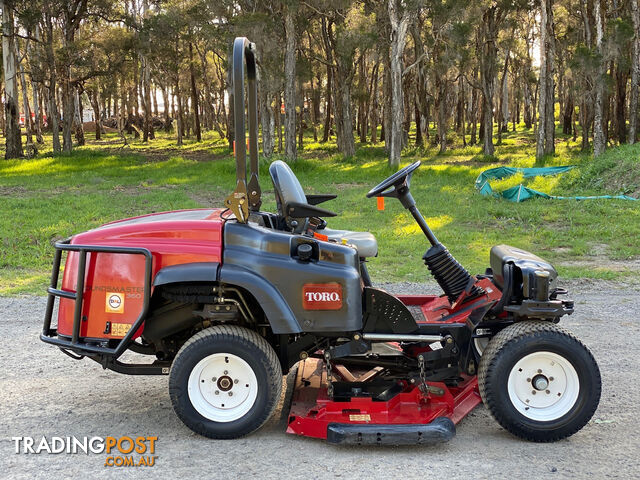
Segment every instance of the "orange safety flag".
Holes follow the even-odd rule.
[[[317,239],[323,241],[328,241],[329,239],[330,238],[326,235],[315,232],[314,232],[313,236]]]
[[[377,210],[380,211],[384,211],[385,208],[384,197],[377,197]]]

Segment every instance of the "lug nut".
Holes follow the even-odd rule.
[[[238,384],[238,379],[235,379],[234,382],[234,384]]]
[[[229,396],[233,396],[233,392],[228,392],[228,394]]]
[[[218,381],[217,380],[217,377],[212,377],[211,381],[214,382]]]
[[[215,391],[215,395],[219,395],[220,392],[217,390]]]
[[[534,390],[532,390],[532,394],[535,395],[537,392]]]
[[[228,373],[228,371],[226,370],[222,373],[225,375],[229,374]]]

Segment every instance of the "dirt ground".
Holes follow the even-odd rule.
[[[607,282],[581,282],[568,285],[576,302],[576,313],[561,322],[589,345],[599,363],[603,379],[603,393],[600,406],[591,422],[573,437],[553,444],[536,444],[517,440],[500,427],[481,405],[457,426],[457,435],[450,443],[433,447],[374,448],[370,447],[335,447],[320,441],[286,435],[280,411],[263,429],[246,438],[230,441],[212,441],[193,434],[174,415],[168,398],[166,377],[130,377],[104,370],[89,360],[75,361],[38,339],[46,299],[40,297],[0,298],[0,432],[0,477],[9,479],[26,478],[169,478],[362,478],[592,478],[640,478],[640,431],[637,411],[640,401],[636,372],[640,355],[639,287]],[[16,454],[12,437],[31,437],[73,436],[157,436],[155,467],[104,467],[106,454]],[[397,292],[416,293],[434,287],[409,284],[389,286]]]

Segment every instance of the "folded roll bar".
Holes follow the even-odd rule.
[[[261,191],[259,183],[258,148],[258,123],[255,45],[245,37],[237,37],[234,42],[233,51],[234,133],[234,151],[236,162],[236,187],[234,191],[225,201],[226,206],[233,212],[239,222],[247,223],[250,211],[258,211],[261,204]],[[247,184],[246,161],[246,140],[244,86],[244,67],[246,63],[248,86],[248,106],[249,140],[250,174],[249,182]]]

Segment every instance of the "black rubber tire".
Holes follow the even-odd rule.
[[[568,331],[548,321],[522,321],[505,328],[493,337],[484,351],[479,364],[478,375],[479,390],[484,403],[499,424],[517,437],[536,442],[552,442],[571,436],[585,426],[595,413],[601,394],[601,380],[599,368],[593,356],[586,346]],[[560,355],[570,362],[578,375],[579,383],[578,397],[572,408],[560,418],[550,421],[539,421],[527,418],[517,410],[511,401],[508,392],[508,377],[517,362],[525,356],[540,351],[547,351]]]
[[[245,436],[258,429],[270,418],[279,403],[282,387],[282,372],[280,363],[275,352],[265,339],[253,331],[237,326],[224,325],[211,327],[201,331],[188,340],[179,351],[172,365],[169,378],[169,393],[174,410],[185,425],[195,432],[206,437],[218,439],[231,439]],[[228,353],[238,356],[248,363],[256,376],[258,385],[257,397],[251,409],[239,419],[229,422],[216,422],[202,416],[191,403],[188,392],[188,381],[190,373],[200,360],[214,353]]]

